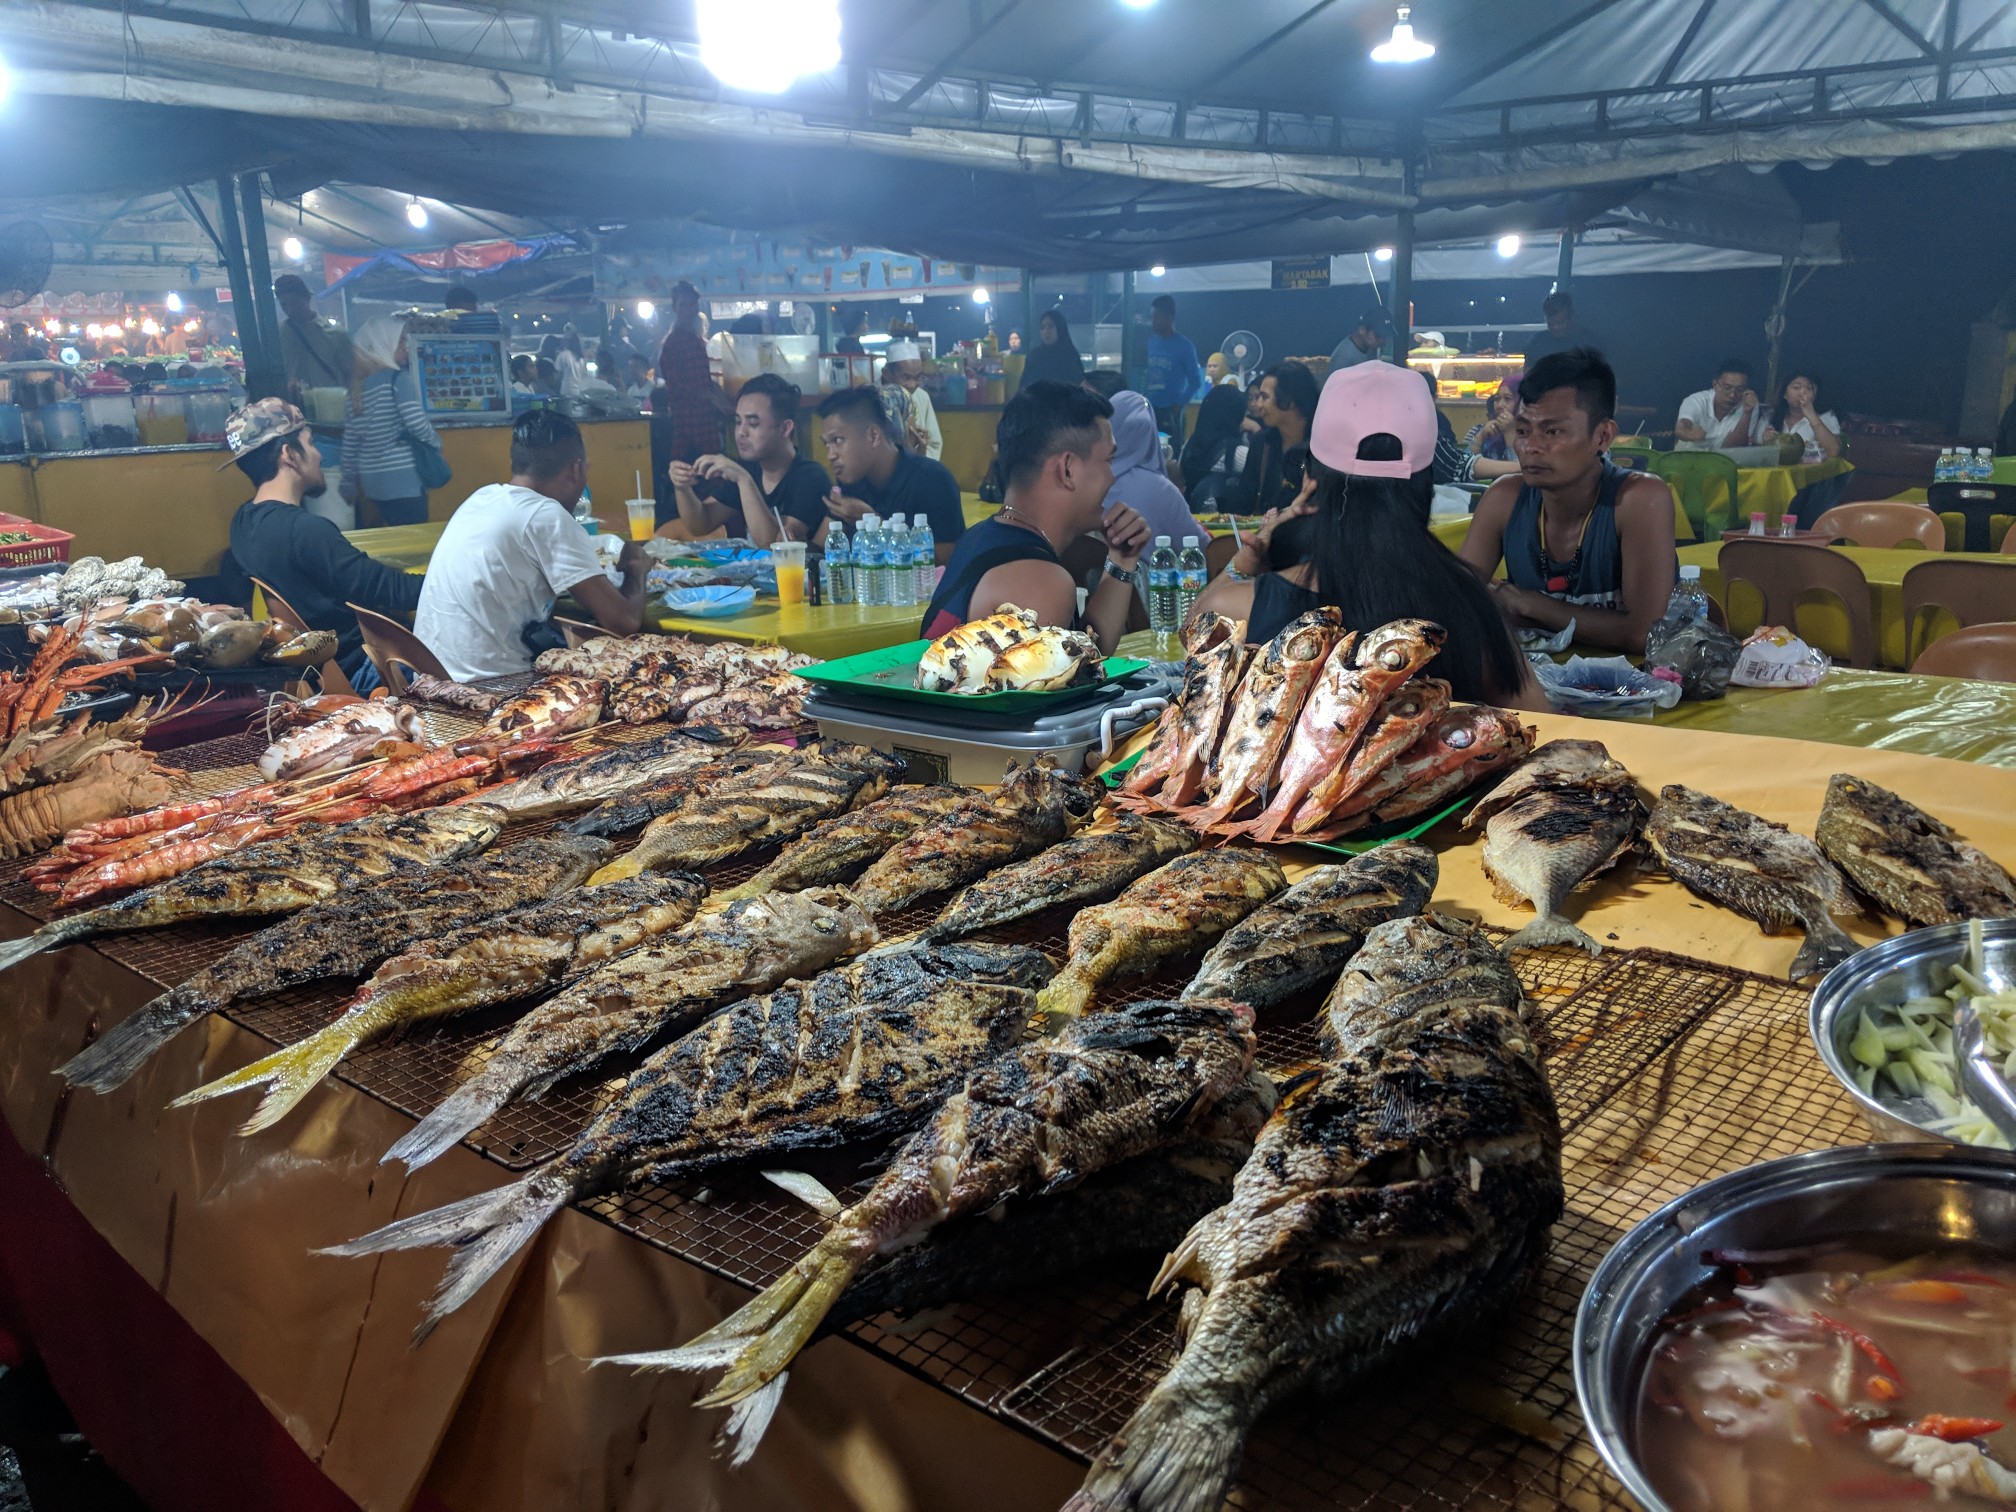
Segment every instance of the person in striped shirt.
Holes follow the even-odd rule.
[[[354,338],[356,360],[345,437],[344,468],[354,473],[385,525],[423,524],[428,516],[427,496],[419,477],[413,450],[415,443],[438,449],[439,439],[405,374],[408,353],[404,320],[382,316],[365,322]]]

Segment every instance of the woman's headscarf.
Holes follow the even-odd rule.
[[[1200,404],[1195,427],[1182,453],[1180,465],[1186,483],[1193,488],[1236,444],[1246,412],[1246,397],[1241,391],[1227,384],[1212,388]]]
[[[1077,386],[1084,377],[1083,360],[1072,341],[1068,326],[1060,310],[1050,310],[1040,318],[1052,321],[1058,334],[1055,343],[1043,343],[1040,338],[1040,319],[1038,340],[1026,351],[1021,381],[1022,388],[1036,381],[1054,381],[1070,386]]]
[[[353,335],[352,342],[355,355],[353,377],[351,387],[353,400],[361,406],[363,381],[372,373],[397,368],[396,353],[405,333],[406,321],[392,317],[375,317],[364,322]]]
[[[1112,425],[1115,437],[1114,482],[1103,503],[1106,510],[1124,502],[1144,518],[1154,535],[1168,535],[1178,545],[1184,535],[1194,535],[1201,545],[1209,536],[1195,520],[1182,493],[1163,470],[1159,432],[1152,407],[1144,396],[1129,389],[1114,394]]]

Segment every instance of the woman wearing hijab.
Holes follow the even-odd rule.
[[[1182,493],[1164,471],[1160,438],[1153,410],[1145,396],[1130,390],[1122,390],[1113,397],[1114,480],[1105,497],[1103,508],[1109,512],[1122,503],[1130,507],[1147,522],[1151,536],[1166,535],[1179,547],[1184,536],[1194,536],[1202,546],[1209,538],[1207,531],[1195,520]]]
[[[1219,496],[1239,475],[1234,459],[1242,438],[1247,396],[1232,386],[1213,387],[1200,405],[1194,431],[1182,451],[1179,467],[1191,508],[1208,510],[1217,507]]]
[[[1023,387],[1038,381],[1054,381],[1070,386],[1078,386],[1084,377],[1084,363],[1071,338],[1065,318],[1059,308],[1044,312],[1039,321],[1039,340],[1024,361],[1021,382]]]
[[[345,471],[355,470],[362,489],[386,525],[418,524],[427,520],[427,500],[414,455],[415,444],[438,449],[440,440],[424,413],[414,388],[400,379],[408,357],[404,320],[381,317],[366,321],[353,338],[355,362],[345,440]]]

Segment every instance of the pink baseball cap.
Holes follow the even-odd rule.
[[[1325,381],[1310,428],[1309,451],[1327,467],[1354,476],[1405,479],[1431,466],[1438,435],[1434,400],[1420,372],[1375,359],[1332,372]],[[1398,460],[1378,461],[1360,459],[1357,452],[1363,439],[1383,432],[1399,439],[1402,454]]]

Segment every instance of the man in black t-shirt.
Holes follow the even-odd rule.
[[[669,466],[681,525],[688,538],[701,538],[724,526],[729,537],[747,537],[755,546],[768,547],[778,538],[779,521],[791,540],[815,541],[826,524],[826,495],[831,482],[822,466],[798,454],[796,438],[802,391],[773,373],[762,373],[744,383],[735,405],[735,445],[738,457],[710,454],[688,464],[675,461]]]
[[[824,508],[832,518],[853,524],[871,511],[886,521],[897,512],[913,522],[921,518],[930,523],[938,563],[948,563],[958,538],[966,531],[959,485],[945,465],[904,449],[875,389],[857,386],[830,394],[819,406],[822,439],[838,485],[829,492]]]

